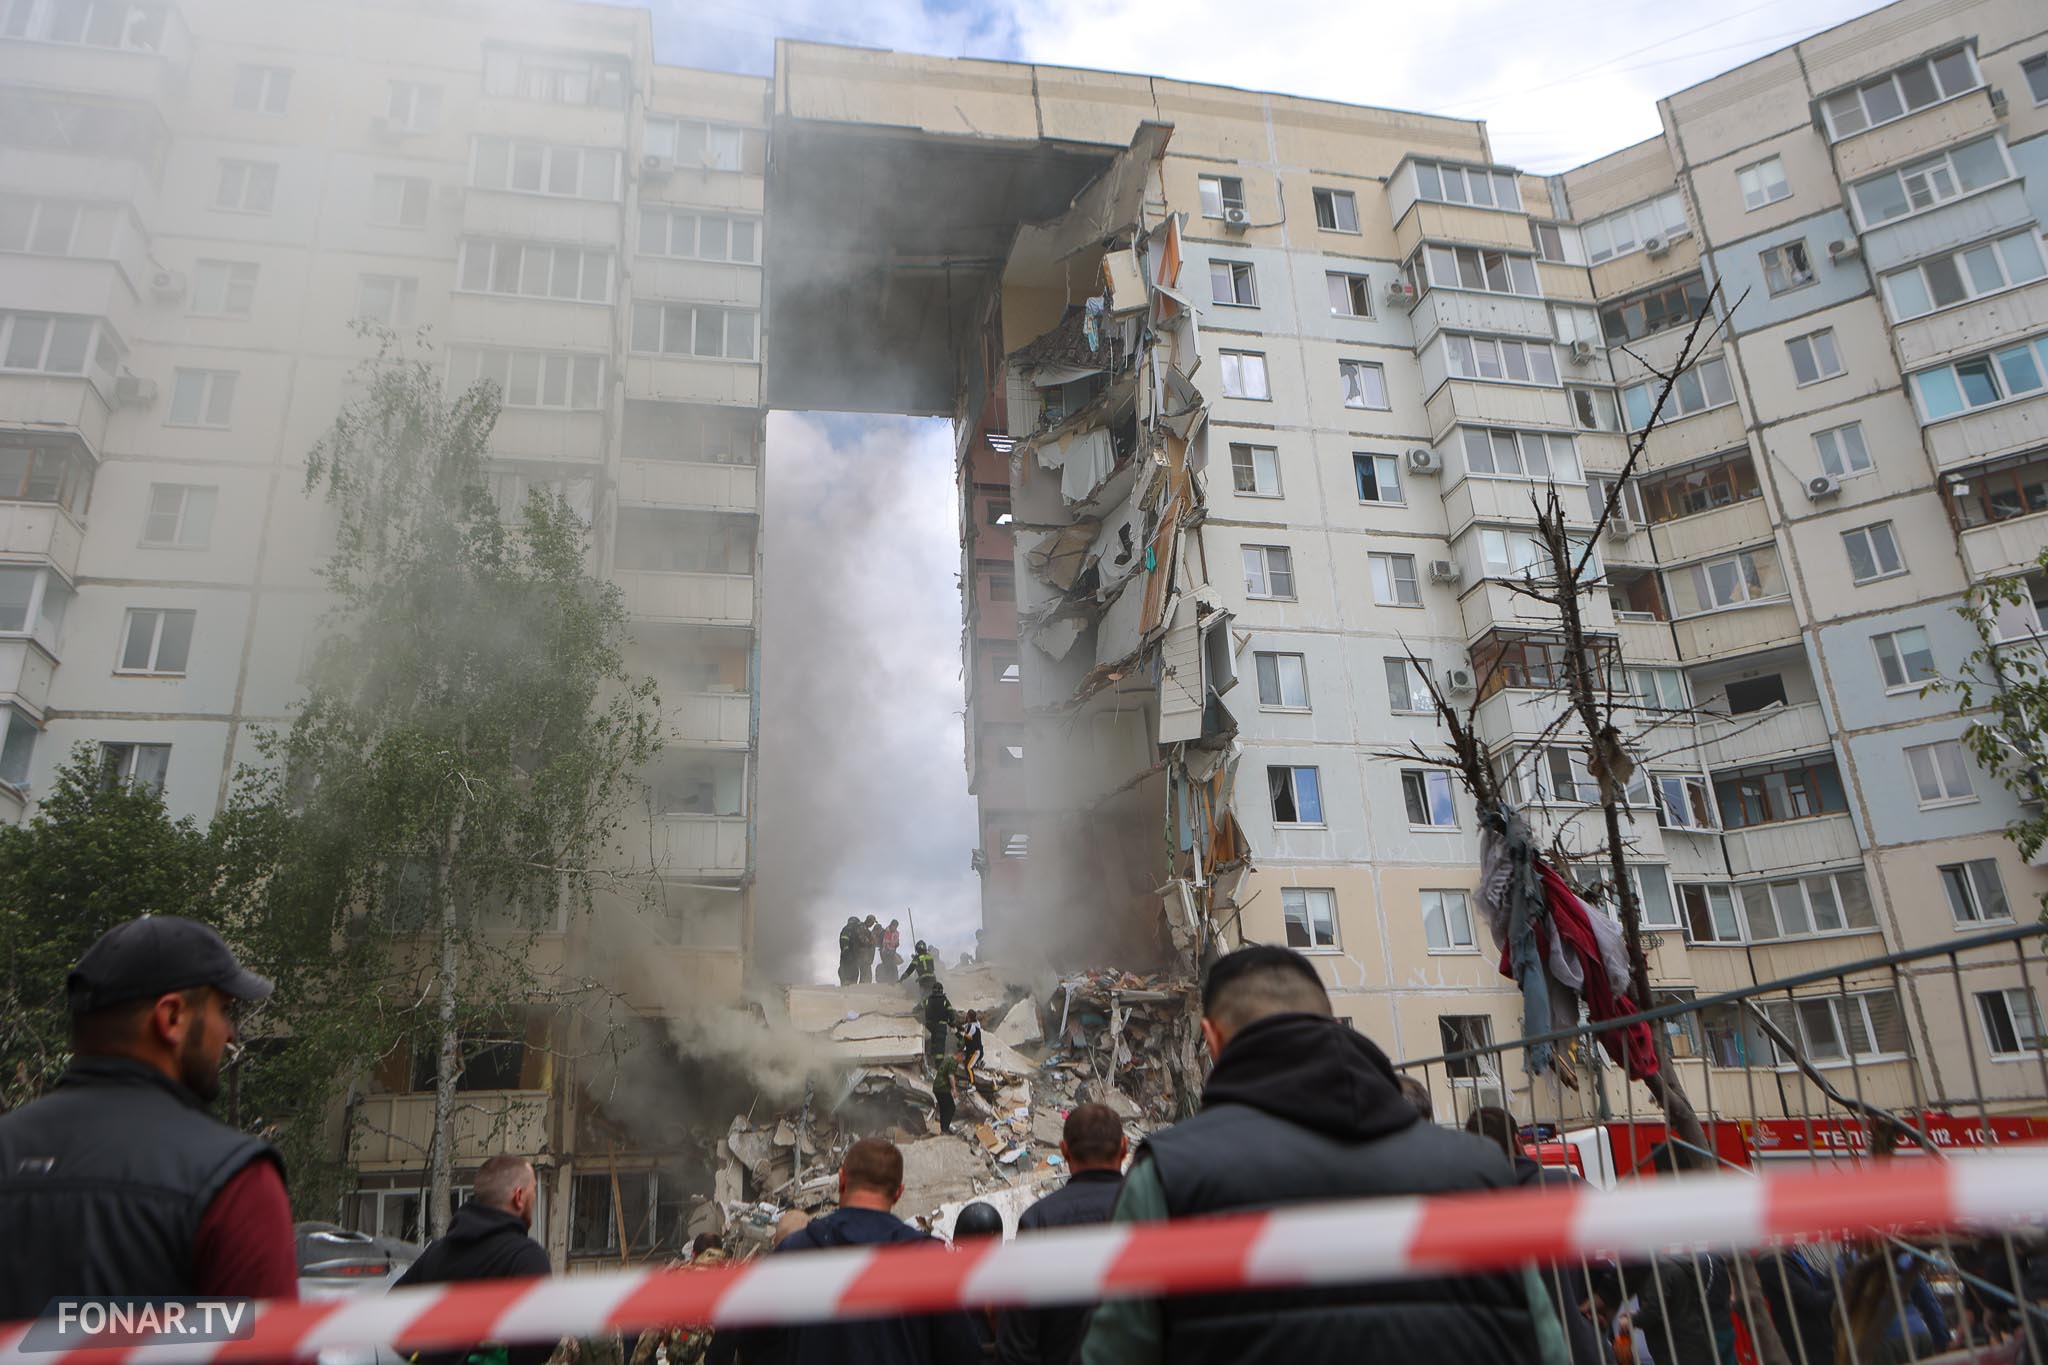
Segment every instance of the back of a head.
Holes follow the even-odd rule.
[[[887,1139],[875,1137],[861,1138],[849,1148],[842,1164],[842,1172],[849,1189],[857,1188],[894,1197],[903,1185],[903,1159],[900,1150]]]
[[[962,1208],[957,1215],[953,1227],[953,1237],[956,1242],[964,1238],[987,1237],[999,1237],[1003,1235],[1004,1225],[1001,1213],[992,1205],[984,1201],[975,1201]]]
[[[1403,1072],[1398,1075],[1399,1084],[1403,1094],[1426,1122],[1434,1120],[1433,1099],[1427,1086],[1420,1080],[1411,1074]]]
[[[1271,944],[1245,947],[1223,956],[1213,965],[1203,985],[1202,1006],[1204,1016],[1227,1034],[1233,1034],[1257,1020],[1284,1013],[1334,1014],[1327,991],[1309,959],[1288,948]]]
[[[497,1155],[485,1161],[472,1181],[472,1198],[476,1203],[509,1212],[513,1196],[536,1177],[527,1158],[510,1155]]]
[[[1123,1143],[1122,1124],[1113,1110],[1101,1103],[1089,1103],[1075,1107],[1065,1118],[1062,1136],[1069,1160],[1075,1169],[1110,1167],[1118,1163]]]
[[[1483,1138],[1499,1147],[1510,1160],[1522,1155],[1517,1135],[1518,1126],[1510,1113],[1503,1108],[1489,1105],[1476,1108],[1467,1118],[1464,1131]]]

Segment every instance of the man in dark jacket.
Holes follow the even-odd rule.
[[[1584,1265],[1559,1261],[1541,1268],[1541,1276],[1566,1338],[1573,1365],[1602,1365],[1613,1358],[1598,1327],[1579,1306],[1593,1298],[1594,1289]],[[1497,1106],[1477,1106],[1467,1118],[1465,1130],[1498,1146],[1514,1168],[1517,1186],[1547,1186],[1557,1188],[1581,1187],[1586,1182],[1568,1169],[1546,1168],[1528,1156],[1519,1141],[1518,1127],[1509,1111]]]
[[[547,1276],[553,1270],[545,1249],[529,1235],[537,1191],[536,1171],[527,1159],[502,1154],[486,1161],[473,1179],[471,1197],[452,1217],[447,1233],[434,1241],[396,1282],[394,1288],[463,1281]],[[509,1346],[507,1353],[509,1365],[544,1365],[557,1343],[545,1342]],[[420,1365],[460,1365],[472,1351],[420,1354]]]
[[[204,1111],[220,1090],[222,1054],[236,1041],[238,1005],[270,996],[272,984],[242,967],[219,935],[204,925],[174,916],[145,916],[108,929],[80,959],[66,981],[74,1059],[49,1094],[0,1118],[0,1319],[33,1318],[56,1295],[240,1296],[295,1300],[296,1253],[282,1162],[270,1144],[216,1122]]]
[[[1020,1237],[1032,1231],[1109,1222],[1122,1184],[1122,1166],[1129,1149],[1118,1118],[1105,1104],[1093,1103],[1076,1107],[1066,1116],[1060,1150],[1071,1174],[1067,1184],[1025,1209],[1017,1224]],[[1092,1310],[1086,1304],[1006,1310],[998,1317],[997,1354],[1001,1365],[1069,1365],[1077,1360]]]
[[[931,1315],[806,1324],[789,1328],[752,1330],[737,1334],[738,1361],[750,1365],[980,1365],[980,1345],[970,1318],[962,1311]],[[825,1248],[907,1243],[940,1244],[889,1212],[904,1191],[902,1153],[884,1138],[862,1138],[849,1148],[839,1173],[839,1208],[790,1234],[773,1249],[775,1256]]]
[[[1514,1174],[1498,1150],[1478,1139],[1425,1124],[1399,1088],[1391,1063],[1374,1044],[1333,1016],[1327,993],[1309,960],[1283,947],[1262,944],[1225,955],[1204,983],[1202,1033],[1215,1063],[1196,1116],[1148,1138],[1127,1177],[1115,1221],[1142,1221],[1346,1199],[1514,1188]],[[1529,1289],[1519,1272],[1108,1302],[1098,1309],[1083,1347],[1086,1365],[1231,1365],[1270,1361],[1296,1365],[1372,1360],[1534,1362],[1539,1348]]]
[[[1813,1249],[1796,1245],[1759,1254],[1754,1262],[1762,1295],[1782,1343],[1795,1359],[1825,1365],[1832,1359],[1836,1339],[1838,1294],[1825,1259]]]

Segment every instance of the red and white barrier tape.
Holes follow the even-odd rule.
[[[1534,1261],[1601,1255],[1643,1257],[1686,1245],[1749,1249],[1769,1242],[1902,1227],[2005,1227],[2048,1219],[2048,1149],[2026,1149],[1940,1161],[1879,1163],[1763,1177],[1714,1175],[1646,1181],[1611,1191],[1549,1188],[1352,1202],[1153,1224],[1117,1224],[966,1243],[957,1251],[925,1246],[805,1252],[724,1268],[625,1271],[543,1280],[475,1282],[324,1302],[261,1305],[252,1336],[233,1342],[200,1344],[169,1339],[57,1352],[19,1350],[28,1323],[0,1324],[0,1365],[236,1365],[396,1342],[410,1349],[627,1333],[674,1322],[751,1326],[921,1313],[972,1305],[1009,1306],[1391,1279],[1500,1269]]]

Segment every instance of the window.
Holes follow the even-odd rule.
[[[1746,211],[1753,211],[1788,197],[1791,191],[1779,157],[1774,156],[1738,170],[1738,183],[1744,199]]]
[[[1355,452],[1353,456],[1355,482],[1359,501],[1367,503],[1381,503],[1398,505],[1404,502],[1399,472],[1399,459],[1392,455]]]
[[[229,425],[237,378],[236,372],[205,370],[180,369],[175,372],[172,400],[167,424],[177,426],[201,426],[221,428]]]
[[[2006,158],[1995,137],[1988,137],[1933,155],[1849,187],[1861,226],[1867,229],[1911,213],[1918,212],[2008,179],[2011,175]]]
[[[1523,432],[1464,427],[1462,440],[1468,473],[1539,481],[1578,481],[1582,476],[1572,437],[1553,433]]]
[[[1198,178],[1199,193],[1203,217],[1223,218],[1227,210],[1235,209],[1241,212],[1247,207],[1241,177],[1204,175]]]
[[[1716,773],[1713,779],[1724,829],[1733,830],[1845,812],[1848,806],[1836,764],[1830,759],[1796,760],[1733,772]]]
[[[1832,141],[1899,118],[1977,87],[1980,83],[1968,46],[1959,46],[1826,96],[1821,103]]]
[[[1652,777],[1660,827],[1684,830],[1712,830],[1716,828],[1710,789],[1704,777],[1691,774],[1663,774]]]
[[[1660,420],[1675,420],[1732,403],[1734,398],[1724,358],[1715,354],[1680,373],[1672,386]],[[1628,430],[1639,431],[1648,425],[1662,380],[1629,385],[1620,392]]]
[[[1481,566],[1486,576],[1545,580],[1554,578],[1555,572],[1548,547],[1536,533],[1524,530],[1483,528],[1479,536]],[[1587,550],[1589,541],[1583,536],[1567,536],[1568,552],[1575,558]],[[1588,573],[1596,578],[1600,572],[1597,556],[1587,556]]]
[[[1363,318],[1372,316],[1369,276],[1342,272],[1326,272],[1326,283],[1331,315]]]
[[[1990,1052],[1995,1056],[2025,1055],[2039,1051],[2042,1045],[2043,1029],[2038,1001],[2031,988],[2008,988],[1977,993],[1976,998]]]
[[[1209,267],[1213,302],[1223,305],[1252,307],[1257,305],[1253,268],[1249,262],[1212,260]]]
[[[1451,776],[1446,770],[1431,768],[1401,770],[1400,779],[1408,821],[1412,827],[1444,828],[1457,826],[1457,817]]]
[[[215,487],[172,484],[152,484],[142,535],[142,545],[156,547],[202,549],[208,546],[218,491]]]
[[[1916,627],[1872,636],[1882,676],[1887,690],[1915,687],[1937,676],[1928,635],[1924,627]]]
[[[1306,678],[1305,656],[1298,653],[1272,652],[1255,652],[1254,659],[1261,708],[1299,710],[1307,710],[1310,704]]]
[[[20,792],[28,786],[34,747],[40,733],[35,723],[19,709],[8,705],[4,744],[0,744],[0,783]]]
[[[160,794],[164,788],[171,745],[104,741],[101,746],[102,772],[107,785],[123,784]]]
[[[2048,461],[2037,457],[1995,468],[1981,467],[1972,473],[1966,484],[1951,484],[1952,503],[1963,526],[1968,528],[2048,511]]]
[[[1603,335],[1610,344],[1634,341],[1676,326],[1690,324],[1707,308],[1710,293],[1702,275],[1696,273],[1628,299],[1601,306],[1600,318]]]
[[[1761,497],[1760,486],[1752,457],[1746,450],[1700,461],[1646,478],[1637,484],[1649,522],[1658,524]]]
[[[756,359],[757,314],[752,310],[702,304],[658,303],[642,300],[634,303],[632,349],[642,353],[748,360]]]
[[[1412,607],[1421,605],[1414,555],[1376,552],[1367,556],[1376,601],[1379,605]]]
[[[1803,387],[1841,374],[1843,369],[1837,350],[1832,329],[1827,328],[1786,341],[1797,385]]]
[[[1684,918],[1687,941],[1694,943],[1740,943],[1742,936],[1742,925],[1737,910],[1733,889],[1725,885],[1680,883],[1677,888],[1679,902]]]
[[[1554,338],[1561,344],[1583,341],[1592,346],[1604,346],[1605,342],[1598,311],[1590,307],[1557,303],[1548,305]]]
[[[82,376],[90,368],[109,374],[120,361],[118,346],[107,329],[90,318],[21,313],[0,313],[0,369]]]
[[[42,255],[108,258],[115,253],[117,236],[126,241],[129,235],[124,211],[111,204],[95,204],[72,200],[0,194],[0,251]]]
[[[1391,711],[1398,713],[1433,713],[1436,707],[1427,675],[1427,662],[1389,656],[1383,660]]]
[[[1267,770],[1274,822],[1280,824],[1322,825],[1323,821],[1318,769],[1311,766],[1269,766]]]
[[[375,175],[372,180],[369,214],[370,224],[377,226],[416,229],[426,226],[430,194],[429,183],[425,178],[389,175]]]
[[[238,66],[232,92],[232,107],[240,111],[279,115],[287,111],[293,71],[282,67],[254,65]]]
[[[1548,344],[1502,339],[1446,334],[1444,344],[1450,374],[1456,378],[1556,385],[1559,381],[1554,354]]]
[[[2044,266],[2039,239],[2031,229],[1923,260],[1910,268],[1882,276],[1886,300],[1895,320],[1907,320],[2042,278],[2048,271]]]
[[[1614,433],[1621,430],[1618,404],[1615,392],[1611,389],[1570,386],[1566,391],[1577,425],[1583,430]]]
[[[0,436],[0,502],[54,503],[75,516],[83,514],[94,473],[94,463],[81,447],[43,443],[34,438],[17,433]]]
[[[1859,422],[1817,432],[1813,437],[1822,470],[1839,480],[1870,471],[1873,466]]]
[[[480,135],[473,141],[472,184],[481,188],[616,202],[619,190],[619,154],[613,150],[574,147]]]
[[[1786,1037],[1797,1042],[1806,1058],[1817,1065],[1841,1064],[1852,1059],[1900,1054],[1906,1049],[1905,1030],[1895,991],[1884,990],[1829,997],[1762,1001],[1761,1010]],[[1791,1066],[1789,1059],[1779,1059],[1778,1066]]]
[[[188,610],[130,609],[127,614],[122,652],[117,672],[182,676],[186,670],[196,613]]]
[[[1938,870],[1956,924],[1960,926],[2012,919],[2012,912],[2004,892],[1996,859],[1979,859],[1960,863],[1940,866]]]
[[[1545,222],[1531,221],[1529,225],[1532,242],[1539,260],[1552,263],[1571,263],[1567,254],[1562,230],[1558,224]]]
[[[566,53],[487,47],[484,59],[484,92],[489,95],[557,103],[624,109],[627,102],[627,72],[619,62]]]
[[[1593,803],[1599,800],[1599,786],[1589,769],[1584,751],[1561,746],[1553,746],[1541,750],[1541,763],[1532,769],[1538,800],[1565,803]]]
[[[1619,504],[1614,513],[1614,519],[1641,525],[1649,521],[1642,499],[1641,484],[1632,478],[1627,484],[1618,484],[1614,478],[1605,476],[1591,476],[1588,481],[1587,488],[1590,517],[1595,523],[1608,514],[1609,504],[1619,498]]]
[[[1739,892],[1748,939],[1757,941],[1866,930],[1878,927],[1863,871],[1856,869],[1741,885]]]
[[[193,314],[228,317],[248,317],[251,311],[258,272],[256,263],[201,260],[196,265],[189,308]]]
[[[392,130],[412,134],[433,132],[439,125],[442,91],[441,86],[409,81],[392,80],[389,85],[386,115],[387,124]]]
[[[993,527],[1008,527],[1014,524],[1014,515],[1011,502],[1007,499],[991,498],[986,505],[986,522]]]
[[[1386,410],[1388,405],[1383,366],[1377,363],[1345,359],[1339,361],[1345,406],[1349,408]]]
[[[1357,234],[1359,227],[1355,197],[1352,191],[1317,188],[1312,191],[1318,228],[1322,230]]]
[[[1939,421],[1968,409],[1981,408],[2042,389],[2044,372],[2048,372],[2048,335],[1987,355],[1980,355],[1911,375],[1923,422]]]
[[[398,328],[410,325],[414,317],[418,282],[416,278],[385,275],[365,275],[360,278],[357,317],[388,327]]]
[[[505,407],[589,411],[601,405],[603,385],[603,360],[600,356],[489,348],[452,347],[447,351],[450,393],[461,393],[477,382],[488,381],[496,384]]]
[[[1970,802],[1976,800],[1964,751],[1957,740],[1946,740],[1929,744],[1906,747],[1904,751],[1916,788],[1919,803],[1922,808]]]
[[[1471,247],[1455,247],[1430,244],[1422,248],[1421,257],[1428,283],[1434,287],[1504,293],[1535,297],[1541,295],[1533,256]]]
[[[611,301],[612,256],[608,251],[536,243],[470,238],[463,240],[458,277],[459,288],[468,291],[601,303]]]
[[[16,566],[0,566],[0,633],[33,635],[53,644],[60,631],[72,590],[50,570]]]
[[[139,100],[123,105],[30,92],[21,87],[10,87],[0,94],[0,144],[75,155],[97,154],[120,159],[154,170],[160,163],[168,137],[160,114],[149,101]]]
[[[1443,1015],[1439,1017],[1440,1041],[1444,1056],[1474,1051],[1481,1054],[1448,1061],[1444,1064],[1445,1075],[1453,1081],[1493,1079],[1499,1075],[1499,1059],[1497,1054],[1485,1050],[1494,1047],[1490,1017],[1485,1015]]]
[[[1629,667],[1626,671],[1628,690],[1636,706],[1648,710],[1678,711],[1686,709],[1688,705],[1682,672],[1674,668]]]
[[[1245,588],[1247,597],[1290,600],[1295,597],[1290,548],[1283,546],[1246,545],[1242,548]]]
[[[1680,927],[1679,915],[1672,898],[1668,869],[1658,865],[1637,865],[1630,869],[1644,928],[1671,929]],[[1631,805],[1635,794],[1632,787],[1630,794]],[[1618,916],[1618,898],[1614,915]]]
[[[1905,570],[1896,543],[1891,523],[1883,522],[1841,533],[1855,583],[1862,583],[1901,573]]]
[[[638,249],[643,255],[757,264],[759,257],[759,221],[750,217],[656,207],[642,207]]]
[[[268,214],[272,209],[275,197],[278,169],[275,163],[235,159],[222,159],[219,164],[219,176],[214,202],[215,209],[256,214]]]
[[[1422,916],[1430,952],[1466,952],[1477,951],[1468,894],[1461,890],[1422,890],[1420,894]]]
[[[2034,103],[2038,105],[2048,103],[2048,54],[2026,58],[2020,66],[2027,82]]]
[[[1233,443],[1229,446],[1234,491],[1242,495],[1266,497],[1281,497],[1281,487],[1277,448]]]
[[[1542,690],[1559,685],[1565,680],[1570,655],[1562,641],[1540,637],[1515,636],[1506,638],[1490,637],[1473,646],[1474,671],[1479,675],[1481,696],[1488,696],[1503,688]]]
[[[1768,292],[1774,297],[1814,283],[1817,277],[1811,263],[1805,241],[1801,239],[1783,243],[1760,252]]]
[[[165,25],[164,6],[131,0],[69,0],[65,3],[39,3],[35,0],[0,0],[0,37],[138,51],[157,51],[161,45]]]
[[[1334,892],[1330,890],[1290,887],[1282,889],[1282,905],[1288,947],[1302,950],[1326,949],[1337,947],[1336,921],[1334,914]]]
[[[1751,714],[1774,705],[1788,705],[1788,697],[1781,674],[1772,673],[1753,678],[1729,681],[1724,688],[1727,713],[1731,715]]]
[[[1589,263],[1596,264],[1646,248],[1653,239],[1667,241],[1690,231],[1681,196],[1675,191],[1657,198],[1593,220],[1581,225],[1581,236],[1586,248]]]
[[[1019,683],[1021,677],[1017,648],[1014,642],[995,641],[983,641],[982,649],[990,664],[991,675],[997,683]]]
[[[690,120],[656,119],[648,120],[645,147],[646,154],[671,159],[682,165],[724,172],[738,172],[744,169],[745,134],[740,127]]]
[[[554,472],[507,470],[489,475],[490,491],[501,523],[515,528],[524,524],[525,510],[532,494],[538,493],[546,499],[563,501],[582,524],[588,528],[592,519],[595,483],[591,477],[571,477]],[[715,562],[704,571],[717,571],[724,566]],[[668,567],[660,564],[640,564],[635,567]]]
[[[1220,352],[1223,393],[1225,397],[1259,400],[1270,400],[1271,396],[1268,379],[1265,354],[1260,353],[1224,350]]]
[[[1513,173],[1477,167],[1415,162],[1418,197],[1430,201],[1517,210],[1522,208],[1518,188]]]

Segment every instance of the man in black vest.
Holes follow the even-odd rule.
[[[214,1121],[203,1111],[220,1090],[220,1058],[237,1037],[234,1012],[239,1003],[267,999],[272,984],[243,968],[213,929],[175,916],[145,916],[110,929],[83,955],[67,980],[74,1059],[49,1093],[0,1120],[0,1321],[36,1316],[54,1296],[244,1296],[288,1300],[296,1298],[296,1253],[281,1160],[269,1144]]]
[[[471,1199],[456,1211],[445,1234],[433,1241],[396,1283],[393,1288],[498,1278],[546,1277],[553,1271],[546,1250],[529,1235],[537,1194],[537,1177],[531,1162],[520,1156],[498,1155],[485,1161],[471,1182]],[[542,1365],[555,1350],[556,1341],[512,1346],[505,1352],[509,1365]],[[420,1353],[418,1365],[459,1365],[474,1352]]]
[[[1060,1150],[1072,1175],[1065,1185],[1027,1208],[1018,1221],[1019,1236],[1038,1230],[1109,1222],[1122,1184],[1122,1168],[1128,1148],[1120,1119],[1107,1105],[1092,1102],[1073,1108],[1065,1118]],[[1077,1360],[1092,1310],[1088,1304],[1009,1308],[1000,1314],[997,1335],[997,1356],[1002,1365],[1068,1365]]]
[[[1308,960],[1286,948],[1268,945],[1241,949],[1217,961],[1204,984],[1202,1032],[1215,1063],[1199,1114],[1146,1140],[1127,1178],[1114,1217],[1126,1222],[1358,1198],[1514,1188],[1514,1174],[1501,1153],[1485,1141],[1422,1122],[1381,1049],[1333,1016],[1327,992]],[[1109,1302],[1098,1310],[1083,1348],[1086,1365],[1173,1361],[1177,1365],[1391,1361],[1534,1362],[1538,1351],[1527,1283],[1514,1273]]]

